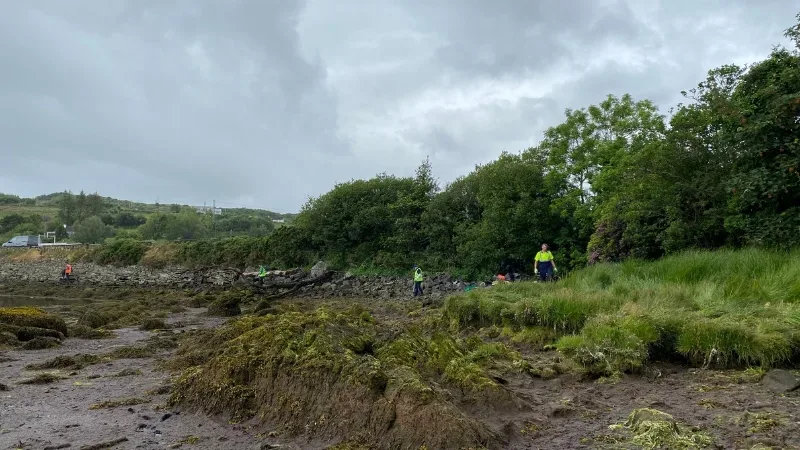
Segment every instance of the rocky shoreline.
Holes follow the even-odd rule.
[[[198,268],[172,267],[157,269],[140,266],[118,267],[76,262],[73,266],[77,281],[74,286],[111,286],[152,287],[178,289],[245,287],[253,284],[252,267],[243,271],[227,268]],[[332,272],[325,280],[300,287],[291,292],[291,297],[310,298],[401,298],[411,296],[413,286],[411,277],[353,275],[348,272]],[[58,284],[61,271],[64,265],[63,261],[53,260],[17,261],[0,259],[0,284],[27,283]],[[434,274],[424,281],[425,297],[439,298],[463,291],[468,284],[447,274]],[[272,271],[264,281],[268,283],[289,283],[315,276],[325,266],[322,262],[309,272],[299,269],[288,271]]]

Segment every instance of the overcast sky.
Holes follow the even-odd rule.
[[[560,122],[565,108],[579,108],[602,100],[608,93],[652,99],[665,111],[680,100],[679,91],[695,86],[708,69],[727,63],[750,63],[765,58],[800,11],[797,0],[493,0],[216,0],[0,0],[0,191],[30,196],[68,189],[148,202],[250,206],[293,213],[310,197],[326,192],[336,183],[383,173],[410,175],[427,154],[440,181],[447,182],[506,151],[516,152],[538,143],[544,129]]]

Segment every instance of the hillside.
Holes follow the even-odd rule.
[[[59,240],[77,240],[83,242],[100,242],[106,238],[115,236],[148,239],[194,239],[198,238],[240,235],[267,235],[275,228],[291,222],[295,215],[278,213],[266,210],[242,208],[220,208],[220,214],[212,215],[210,208],[201,215],[198,205],[150,204],[117,199],[93,194],[64,192],[44,195],[33,198],[25,198],[9,194],[0,194],[0,240],[22,234],[43,234],[56,231]],[[77,232],[77,236],[72,235],[73,230]],[[149,219],[151,226],[146,228]]]

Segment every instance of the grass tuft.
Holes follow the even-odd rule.
[[[602,375],[641,370],[648,362],[656,360],[684,360],[696,366],[723,368],[754,366],[768,368],[788,363],[800,357],[800,251],[788,252],[747,249],[735,251],[692,251],[651,262],[630,260],[620,264],[600,264],[575,272],[556,284],[518,283],[477,290],[448,298],[445,303],[445,314],[452,326],[459,328],[477,328],[490,334],[499,328],[517,344],[539,349],[548,345],[547,340],[558,338],[557,349],[582,364],[590,373]],[[529,326],[553,330],[549,336],[538,331],[526,332]]]

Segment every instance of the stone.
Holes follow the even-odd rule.
[[[318,277],[324,274],[328,270],[328,266],[326,262],[322,261],[318,261],[311,269],[311,277],[314,278]]]
[[[768,389],[777,393],[785,393],[793,391],[800,388],[800,380],[787,370],[779,369],[772,369],[763,378],[761,383]]]

